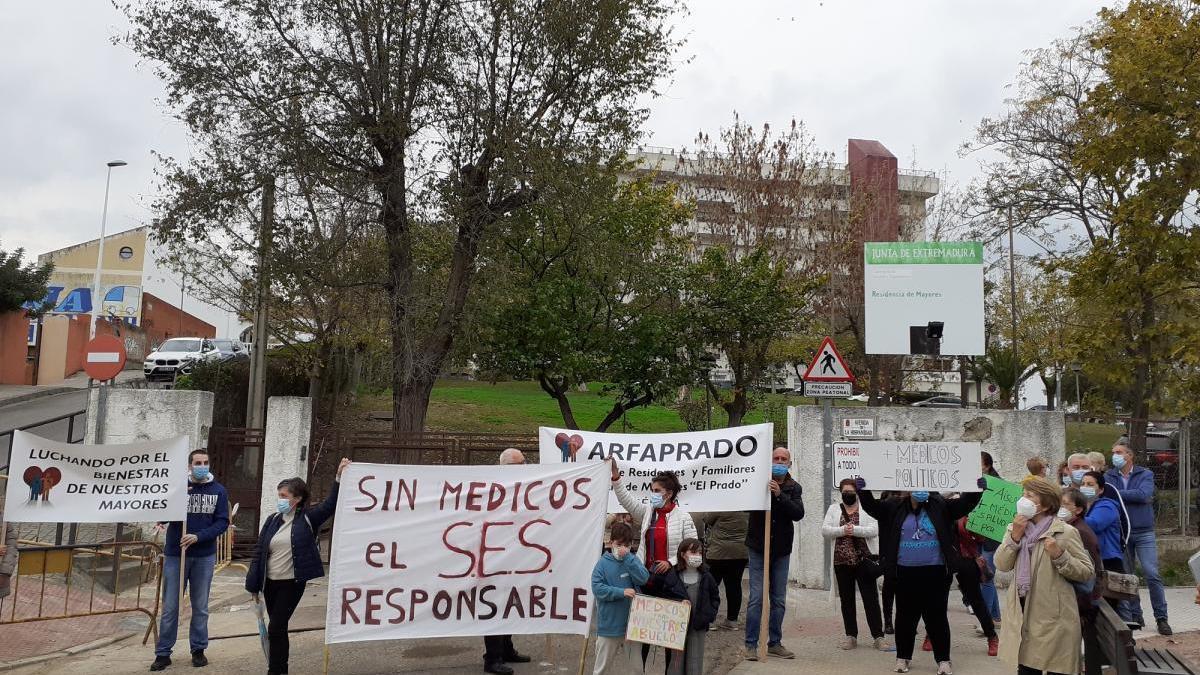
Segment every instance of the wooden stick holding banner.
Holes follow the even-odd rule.
[[[761,607],[760,616],[759,638],[757,648],[760,661],[767,661],[768,628],[770,605],[770,591],[771,519],[772,513],[769,507],[764,514],[763,574]]]
[[[324,658],[323,675],[329,675],[330,652],[330,648],[327,643],[324,647]]]
[[[591,639],[591,634],[584,636],[579,662],[578,675],[584,675],[585,669],[586,657]]]
[[[180,562],[178,582],[178,597],[177,612],[181,612],[184,604],[185,568],[186,547],[183,544],[183,539],[187,534],[187,520],[186,514],[181,526],[180,549]]]

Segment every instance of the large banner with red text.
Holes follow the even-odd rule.
[[[594,605],[590,587],[592,569],[600,554],[610,478],[607,464],[468,466],[418,466],[353,463],[343,473],[331,550],[326,643],[410,638],[549,633],[587,635]]]
[[[768,485],[771,479],[773,424],[768,423],[695,432],[660,434],[616,434],[543,427],[539,428],[539,462],[545,465],[598,462],[613,456],[619,468],[622,484],[631,496],[642,502],[648,502],[653,476],[661,471],[672,471],[679,477],[681,488],[678,498],[680,507],[691,512],[766,510],[771,506]],[[624,512],[614,494],[609,497],[608,510],[611,514]]]

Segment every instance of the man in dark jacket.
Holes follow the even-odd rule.
[[[208,645],[208,601],[215,565],[217,539],[229,526],[227,490],[211,476],[209,456],[205,448],[191,451],[189,458],[187,527],[184,535],[181,522],[171,522],[167,528],[164,552],[162,600],[159,635],[155,650],[156,658],[149,670],[162,671],[172,663],[170,657],[177,639],[179,603],[180,563],[181,552],[185,551],[183,577],[190,594],[192,613],[189,632],[192,666],[197,667],[207,666],[208,662],[204,652]]]
[[[484,672],[499,675],[511,675],[514,671],[507,663],[527,663],[531,662],[531,657],[517,653],[511,635],[490,635],[484,637],[485,646],[484,665]],[[500,454],[499,461],[500,465],[525,464],[524,454],[520,450],[513,448],[507,448]]]
[[[1133,452],[1125,444],[1118,444],[1112,448],[1112,467],[1105,475],[1105,483],[1116,490],[1124,503],[1128,514],[1130,533],[1125,554],[1126,573],[1134,574],[1136,564],[1140,562],[1147,584],[1158,632],[1163,635],[1172,635],[1172,629],[1168,622],[1168,607],[1158,566],[1157,549],[1153,503],[1155,487],[1153,473],[1144,467],[1136,466]],[[1122,602],[1119,608],[1123,619],[1140,627],[1145,626],[1140,597],[1127,602]]]
[[[795,655],[781,644],[790,556],[795,535],[795,523],[804,517],[801,486],[790,475],[791,454],[787,448],[779,447],[772,452],[772,479],[769,484],[771,496],[770,523],[769,597],[768,654],[791,660]],[[764,536],[766,512],[753,510],[749,514],[746,541],[749,558],[750,581],[745,634],[746,656],[748,660],[757,660],[763,598]]]

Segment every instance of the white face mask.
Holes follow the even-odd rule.
[[[1062,506],[1058,511],[1057,516],[1060,520],[1067,521],[1071,519],[1073,515],[1069,510]]]
[[[687,555],[685,558],[687,564],[689,568],[695,569],[699,568],[703,561],[702,555]]]
[[[1038,511],[1037,505],[1031,500],[1026,497],[1021,497],[1016,504],[1016,513],[1027,518],[1032,518]]]
[[[630,547],[623,545],[617,545],[613,547],[612,552],[614,556],[617,560],[622,560],[629,553]]]

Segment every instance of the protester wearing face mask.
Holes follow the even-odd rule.
[[[1116,491],[1126,506],[1130,527],[1130,533],[1125,551],[1125,569],[1132,575],[1139,564],[1146,580],[1157,629],[1161,635],[1172,635],[1172,630],[1168,622],[1168,607],[1161,576],[1159,572],[1153,503],[1155,490],[1153,473],[1148,469],[1135,465],[1135,456],[1129,447],[1123,444],[1117,444],[1112,449],[1112,468],[1105,473],[1105,479],[1108,486]],[[1122,605],[1120,615],[1128,622],[1137,624],[1139,628],[1145,626],[1140,596]]]
[[[834,540],[833,561],[833,575],[836,582],[836,590],[841,600],[840,605],[845,632],[840,648],[848,650],[856,648],[858,631],[855,589],[857,585],[875,649],[886,649],[876,581],[878,528],[876,520],[860,508],[855,481],[848,478],[839,482],[840,500],[828,509],[822,528],[823,537]]]
[[[694,521],[690,514],[679,507],[677,500],[681,485],[677,476],[671,471],[658,472],[651,481],[651,492],[646,504],[629,494],[620,480],[620,471],[615,461],[610,458],[612,473],[612,488],[620,504],[632,517],[638,528],[639,547],[636,554],[653,575],[665,575],[676,562],[676,553],[679,543],[685,539],[697,539],[697,533]]]
[[[216,539],[229,527],[228,498],[225,488],[211,475],[209,455],[206,449],[196,449],[189,454],[187,533],[183,534],[183,522],[172,522],[167,526],[164,550],[162,596],[159,635],[155,648],[155,659],[150,667],[150,671],[161,671],[171,665],[171,655],[178,636],[179,599],[181,555],[184,551],[182,576],[185,588],[190,589],[191,615],[189,630],[189,643],[193,667],[204,667],[209,663],[205,654],[208,644],[208,604],[216,557]]]
[[[306,482],[299,477],[282,480],[277,487],[277,512],[269,516],[262,527],[256,548],[255,557],[247,574],[245,588],[257,601],[261,592],[269,618],[268,631],[268,675],[287,673],[289,656],[288,623],[302,596],[308,581],[325,576],[317,541],[317,534],[322,526],[335,512],[342,472],[351,462],[343,457],[338,467],[333,485],[325,500],[317,506],[308,507],[310,493]]]
[[[796,655],[782,645],[782,627],[786,606],[786,592],[790,558],[795,534],[795,523],[804,517],[801,485],[790,476],[791,454],[787,448],[777,446],[772,453],[772,477],[768,484],[770,495],[770,511],[750,511],[746,536],[749,561],[749,591],[745,635],[745,652],[747,660],[757,660],[764,587],[768,585],[767,592],[769,604],[768,639],[767,653],[778,658],[791,659]],[[770,526],[769,584],[764,584],[764,532],[769,514]]]
[[[1076,597],[1079,610],[1084,646],[1085,672],[1099,672],[1103,661],[1098,641],[1095,621],[1102,588],[1094,576],[1089,584],[1075,584]],[[1097,573],[1103,569],[1098,539],[1086,522],[1083,516],[1087,508],[1087,501],[1078,488],[1067,488],[1062,494],[1058,518],[1076,529]]]
[[[907,499],[879,501],[868,489],[864,479],[857,478],[856,485],[863,509],[881,524],[880,555],[884,562],[884,574],[894,576],[896,592],[896,641],[897,659],[894,672],[909,672],[918,621],[922,620],[931,641],[939,675],[950,675],[953,671],[950,655],[951,637],[947,614],[948,597],[951,579],[959,561],[956,521],[966,516],[979,502],[983,492],[965,493],[957,499],[947,500],[939,494],[926,491],[912,491]],[[976,484],[981,491],[987,486],[981,476]]]
[[[1001,619],[999,601],[994,581],[995,568],[994,561],[994,553],[999,544],[989,539],[983,538],[979,545],[981,557],[986,565],[987,569],[980,582],[980,592],[992,619],[993,627],[998,626]],[[995,468],[992,455],[984,450],[981,454],[981,466],[984,476],[1002,477]]]
[[[685,649],[682,655],[672,650],[667,651],[666,675],[703,675],[705,639],[710,625],[717,617],[720,601],[718,586],[703,559],[701,541],[691,538],[681,542],[677,551],[676,562],[667,573],[660,578],[657,584],[652,580],[647,588],[652,595],[690,603],[691,607]],[[643,649],[644,658],[649,650]]]
[[[1083,453],[1074,453],[1068,457],[1067,461],[1068,479],[1063,486],[1065,488],[1081,486],[1084,475],[1088,472],[1092,470],[1092,462],[1088,455]]]
[[[1104,570],[1120,573],[1125,573],[1124,551],[1128,533],[1128,520],[1118,494],[1107,486],[1104,476],[1098,472],[1090,471],[1083,476],[1080,492],[1089,505],[1084,520],[1098,538],[1101,559]],[[1116,610],[1117,601],[1110,601]]]
[[[1008,664],[1017,668],[1018,675],[1073,674],[1080,672],[1080,651],[1081,631],[1073,582],[1086,582],[1093,577],[1095,570],[1077,531],[1056,517],[1061,505],[1060,488],[1043,479],[1034,478],[1023,483],[1024,494],[1019,500],[1013,522],[1008,527],[995,556],[997,569],[1016,573],[1006,593],[1003,625],[1001,629],[1000,658]]]
[[[597,607],[597,636],[594,675],[622,675],[634,671],[636,667],[630,659],[624,641],[632,599],[649,578],[647,567],[630,551],[637,535],[629,524],[617,521],[612,524],[610,532],[610,551],[603,554],[592,571],[592,588]]]
[[[1058,470],[1058,479],[1059,485],[1063,488],[1070,487],[1072,483],[1070,473],[1068,466],[1068,462],[1065,461],[1060,463]]]

